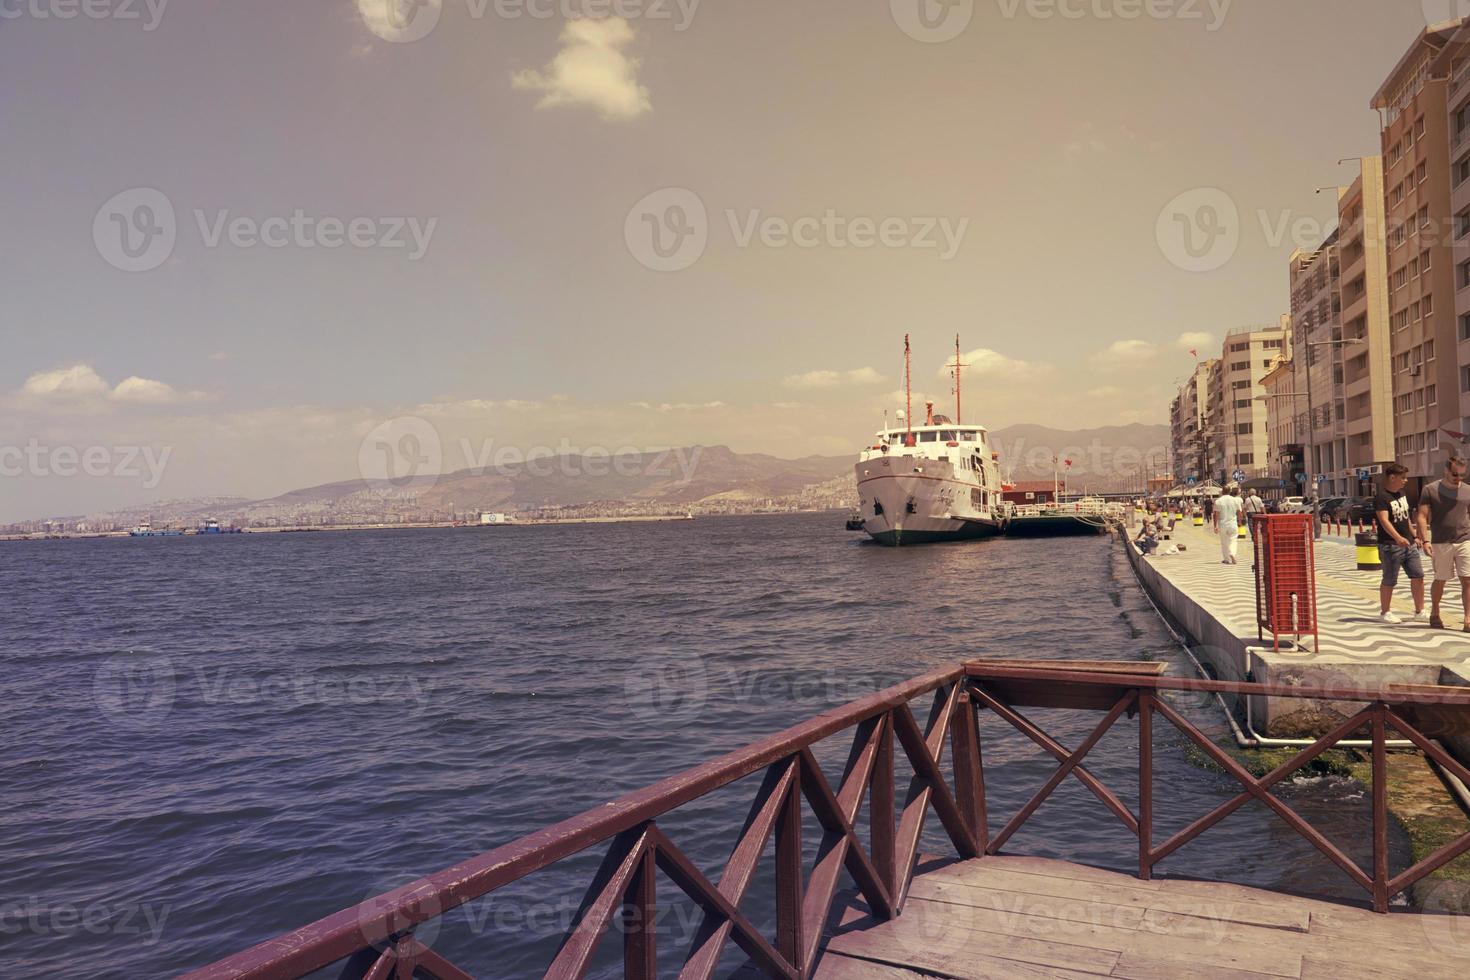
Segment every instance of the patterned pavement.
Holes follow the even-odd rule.
[[[1396,626],[1378,621],[1380,572],[1358,571],[1352,538],[1322,538],[1315,549],[1321,654],[1363,663],[1442,664],[1470,665],[1470,633],[1430,628],[1426,623],[1409,622],[1413,607],[1406,576],[1401,574],[1392,609],[1406,621]],[[1252,568],[1253,548],[1248,538],[1238,542],[1238,565],[1221,565],[1218,538],[1207,528],[1181,525],[1175,529],[1172,541],[1188,549],[1178,555],[1157,555],[1147,560],[1162,575],[1251,645],[1256,645],[1255,595]],[[1446,624],[1457,625],[1463,620],[1458,583],[1449,583],[1441,612]],[[1317,654],[1282,650],[1273,656],[1282,659],[1313,659]],[[1432,575],[1426,560],[1426,609]]]

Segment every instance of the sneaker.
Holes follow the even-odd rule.
[[[1388,624],[1398,624],[1402,623],[1402,619],[1390,610],[1381,614],[1379,618],[1381,622]]]
[[[1429,619],[1429,615],[1426,610],[1420,609],[1411,618],[1410,622],[1421,623],[1427,623]]]

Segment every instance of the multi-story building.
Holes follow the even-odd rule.
[[[1316,479],[1319,495],[1345,494],[1346,439],[1342,353],[1342,328],[1340,315],[1338,231],[1333,231],[1321,247],[1311,253],[1298,249],[1289,259],[1294,384],[1291,395],[1276,399],[1291,404],[1297,418],[1297,431],[1304,434],[1306,447],[1306,472]]]
[[[1451,218],[1450,80],[1446,70],[1464,46],[1458,35],[1464,20],[1431,25],[1415,39],[1370,103],[1380,113],[1384,173],[1392,398],[1395,438],[1394,455],[1418,482],[1435,476],[1440,468],[1440,428],[1457,426],[1461,416],[1459,396],[1461,356],[1457,346],[1455,273]]]
[[[1267,414],[1268,448],[1268,475],[1284,480],[1291,488],[1290,493],[1303,494],[1303,481],[1299,478],[1303,473],[1303,417],[1295,409],[1295,374],[1292,359],[1284,354],[1275,360],[1273,367],[1261,380]]]
[[[1343,346],[1340,350],[1346,459],[1349,478],[1343,492],[1358,495],[1372,493],[1371,482],[1385,464],[1394,460],[1393,388],[1384,203],[1384,177],[1381,157],[1362,158],[1361,174],[1339,199],[1339,284]]]
[[[1179,393],[1171,404],[1172,475],[1176,483],[1183,483],[1192,477],[1199,481],[1207,479],[1214,469],[1210,462],[1209,434],[1206,430],[1211,392],[1211,378],[1217,362],[1213,357],[1197,362],[1194,371],[1179,389]]]
[[[1212,430],[1214,449],[1214,476],[1225,482],[1231,481],[1238,472],[1248,479],[1268,475],[1270,471],[1267,409],[1265,399],[1257,397],[1261,380],[1274,368],[1276,359],[1290,350],[1289,320],[1284,316],[1281,324],[1274,326],[1244,327],[1231,331],[1224,340],[1221,356],[1212,372],[1208,426]]]
[[[1455,291],[1453,336],[1454,346],[1442,343],[1436,361],[1448,366],[1450,350],[1454,350],[1455,382],[1453,389],[1442,389],[1439,398],[1442,428],[1458,432],[1459,437],[1441,433],[1442,449],[1458,448],[1462,455],[1466,453],[1465,435],[1470,432],[1470,51],[1461,43],[1448,43],[1430,68],[1435,74],[1448,77],[1446,99],[1450,181],[1450,213],[1452,217],[1452,278]],[[1464,28],[1455,41],[1465,41]]]

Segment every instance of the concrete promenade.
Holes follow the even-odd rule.
[[[1393,608],[1406,622],[1392,626],[1378,620],[1380,572],[1357,570],[1357,552],[1351,538],[1325,536],[1317,543],[1315,556],[1320,645],[1313,651],[1309,637],[1301,648],[1272,649],[1271,636],[1258,640],[1253,572],[1254,548],[1249,538],[1238,541],[1238,565],[1222,565],[1218,538],[1209,527],[1195,528],[1186,521],[1176,526],[1171,542],[1187,549],[1176,555],[1154,555],[1144,560],[1130,543],[1127,552],[1152,599],[1198,641],[1197,654],[1222,678],[1277,683],[1344,683],[1375,687],[1387,684],[1431,684],[1470,685],[1470,633],[1436,629],[1408,619],[1413,611],[1407,580],[1402,575]],[[1302,737],[1323,734],[1336,713],[1323,714],[1321,702],[1277,699],[1269,704],[1255,706],[1257,731],[1273,737]],[[1463,619],[1458,584],[1450,585],[1442,611],[1446,622],[1456,626]],[[1470,755],[1468,744],[1460,756]]]

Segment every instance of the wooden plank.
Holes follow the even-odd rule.
[[[1222,942],[1204,942],[1194,938],[1166,936],[1139,931],[1121,954],[1113,974],[1134,979],[1191,976],[1222,977],[1236,975],[1297,978],[1301,976],[1303,957],[1301,953],[1275,946],[1264,946],[1226,940]]]
[[[1035,895],[973,886],[958,882],[933,879],[925,876],[915,880],[911,892],[914,898],[928,901],[967,905],[977,909],[990,909],[1050,919],[1113,925],[1118,928],[1138,929],[1147,911],[1141,908]]]
[[[1159,888],[1158,882],[1139,880],[1131,873],[1092,866],[1052,858],[1003,854],[988,856],[983,859],[984,869],[972,862],[951,860],[944,863],[944,867],[975,867],[979,870],[1007,870],[1023,873],[1065,878],[1071,880],[1098,882],[1152,890]]]
[[[814,980],[929,980],[934,974],[922,974],[888,964],[882,964],[832,953],[823,956],[814,975]]]
[[[1134,662],[1089,660],[1011,660],[999,661],[974,660],[965,662],[965,666],[984,666],[1026,667],[1041,670],[1084,670],[1096,673],[1129,674],[1152,676],[1160,676],[1168,669],[1168,664],[1163,662],[1143,661]]]
[[[987,858],[931,871],[920,877],[936,876],[977,886],[997,888],[1007,891],[1150,909],[1299,932],[1308,931],[1310,912],[1290,905],[1256,901],[1252,898],[1237,899],[1234,895],[1216,897],[1205,894],[1177,893],[1161,887],[1165,882],[1141,882],[1124,875],[1086,880],[1066,878],[986,867],[998,859]],[[1091,869],[1097,874],[1108,876],[1114,873]]]
[[[863,958],[957,978],[977,978],[1003,975],[993,970],[996,961],[1006,961],[1006,966],[1013,971],[1021,964],[1047,968],[1037,974],[1043,976],[1109,975],[1118,958],[1118,953],[1072,945],[985,933],[957,933],[931,938],[895,937],[886,933],[891,924],[883,924],[872,929],[834,937],[828,948],[844,955]]]

